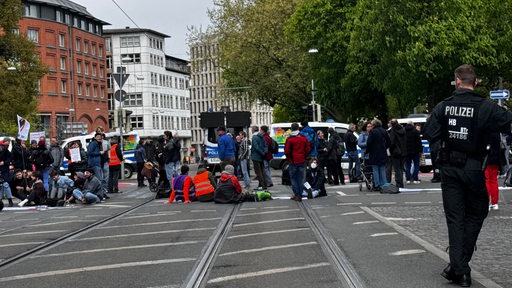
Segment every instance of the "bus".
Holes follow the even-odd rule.
[[[426,139],[423,139],[423,132],[424,126],[428,118],[428,114],[416,114],[408,116],[408,118],[403,118],[397,119],[398,123],[404,126],[411,120],[415,125],[419,125],[421,127],[420,132],[422,139],[423,153],[420,159],[420,163],[419,168],[420,172],[424,173],[428,173],[433,169],[431,156],[430,152],[429,143]]]
[[[282,169],[287,163],[286,158],[284,154],[284,147],[286,139],[291,132],[291,122],[287,122],[283,123],[275,123],[271,124],[270,129],[270,135],[279,145],[279,151],[272,156],[274,157],[269,163],[272,168],[277,169]],[[328,129],[333,128],[340,136],[343,140],[345,134],[348,130],[349,124],[328,121],[326,122],[308,122],[309,126],[312,127],[315,131],[322,130],[324,134],[325,139],[328,140]],[[348,169],[348,155],[346,151],[342,158],[342,166],[344,169]],[[358,133],[354,132],[354,136],[358,137]],[[361,151],[358,146],[358,152],[360,155]]]

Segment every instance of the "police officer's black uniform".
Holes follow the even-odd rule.
[[[442,194],[449,235],[449,248],[450,264],[442,274],[446,278],[467,287],[471,285],[469,262],[472,256],[477,239],[484,220],[488,214],[489,200],[486,189],[484,172],[488,137],[491,132],[503,132],[510,131],[510,123],[512,119],[512,113],[490,101],[486,100],[471,89],[457,89],[452,96],[439,103],[434,109],[426,124],[424,136],[432,142],[441,141],[441,149],[438,159],[441,170],[441,180]],[[469,281],[462,284],[461,277],[468,277]]]

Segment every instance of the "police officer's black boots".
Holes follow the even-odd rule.
[[[8,206],[11,207],[13,207],[13,203],[12,198],[8,198],[8,202],[9,202]]]

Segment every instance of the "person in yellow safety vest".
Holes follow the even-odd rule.
[[[119,189],[118,184],[118,180],[120,176],[121,170],[121,163],[124,159],[122,153],[121,147],[118,143],[120,139],[116,136],[111,139],[111,146],[110,153],[109,168],[108,191],[110,193],[123,193]]]
[[[215,180],[213,174],[206,169],[206,163],[201,163],[198,167],[197,172],[193,179],[194,187],[195,185],[196,195],[197,199],[201,202],[209,202],[213,200],[214,193],[216,186]]]

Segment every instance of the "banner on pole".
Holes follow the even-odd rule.
[[[30,128],[30,123],[24,118],[18,115],[17,114],[18,133],[18,138],[21,140],[27,140]]]

